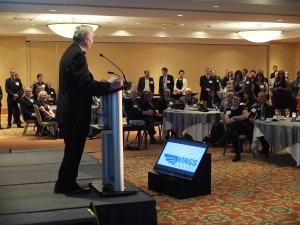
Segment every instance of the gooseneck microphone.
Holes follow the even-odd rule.
[[[115,72],[110,71],[106,72],[109,74],[113,74],[119,77],[122,77],[120,75],[115,73]]]
[[[124,72],[116,65],[109,59],[102,54],[100,53],[99,55],[107,60],[113,65],[122,73],[124,81],[124,83],[128,84],[128,83],[125,76]],[[115,72],[108,71],[108,74],[114,74],[120,77],[119,75],[114,73]]]

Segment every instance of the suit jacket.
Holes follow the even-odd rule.
[[[85,54],[82,50],[78,44],[72,43],[67,49],[63,55],[60,62],[59,71],[59,87],[58,104],[56,114],[56,119],[59,123],[64,124],[69,124],[73,123],[80,124],[89,124],[91,116],[92,96],[100,96],[109,93],[110,89],[110,83],[106,82],[101,82],[95,81],[91,73],[88,68],[87,60],[86,59]]]
[[[140,93],[144,91],[145,85],[145,77],[140,77],[138,83],[137,91]],[[149,84],[151,92],[154,93],[154,87],[155,89],[154,81],[152,77],[149,77]]]
[[[161,97],[160,99],[159,97],[158,103],[158,107],[157,105],[158,111],[161,115],[162,114],[164,110],[168,108],[169,101],[170,103],[171,101],[174,105],[176,101],[174,100],[176,99],[170,98],[169,97],[168,102],[165,97]]]
[[[167,77],[167,88],[170,89],[171,93],[172,94],[174,90],[174,80],[173,76],[168,74]],[[164,94],[165,87],[164,89],[164,87],[163,76],[164,75],[160,76],[159,81],[159,92],[160,96],[163,96]]]
[[[265,118],[272,118],[274,114],[274,110],[273,106],[270,105],[266,103],[265,102],[262,109],[265,113]],[[256,103],[251,109],[249,115],[249,117],[256,118],[254,119],[258,119],[260,118],[261,110],[261,106],[258,106]]]
[[[9,102],[14,101],[18,101],[18,98],[17,100],[13,100],[14,94],[18,94],[20,98],[21,97],[23,93],[23,88],[21,80],[19,78],[15,78],[15,82],[12,81],[11,77],[7,79],[6,78],[5,84],[5,88],[8,95],[7,97],[7,101]]]
[[[200,100],[202,100],[207,101],[209,97],[209,94],[211,94],[204,89],[209,88],[212,90],[210,91],[213,91],[214,85],[214,78],[210,76],[209,77],[208,79],[205,74],[200,77],[200,85],[201,89],[200,96]]]
[[[124,110],[126,117],[127,120],[143,120],[144,118],[142,105],[137,99],[135,103],[132,99],[128,98],[130,99],[125,99],[124,106]]]
[[[22,114],[24,118],[23,118],[25,121],[31,119],[35,118],[30,115],[33,115],[31,114],[35,112],[33,106],[34,102],[33,98],[30,98],[30,100],[27,97],[23,96],[22,97],[19,101],[19,103],[21,107]],[[32,101],[30,101],[31,99]]]
[[[42,86],[45,92],[46,91],[49,95],[49,92],[50,90],[48,86],[45,82],[39,83],[38,82],[34,84],[32,90],[32,92],[35,96],[36,94],[36,90],[37,86]]]
[[[196,104],[197,104],[198,100],[198,99],[192,96],[191,97],[189,100],[185,97],[187,96],[183,96],[179,98],[180,102],[180,103],[185,104],[191,105]]]

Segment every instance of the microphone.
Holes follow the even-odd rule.
[[[109,74],[113,74],[119,77],[122,77],[120,75],[113,72],[111,71],[106,72]]]
[[[101,53],[99,55],[107,60],[113,65],[122,73],[124,81],[124,83],[128,84],[128,83],[125,76],[124,72],[117,66],[109,59],[106,57]],[[110,71],[108,71],[109,74],[113,74],[118,75]],[[118,76],[120,77],[119,74]]]

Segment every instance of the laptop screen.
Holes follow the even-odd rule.
[[[192,181],[195,177],[198,168],[209,146],[205,143],[189,140],[170,138],[166,144],[153,169],[155,172],[175,177],[186,179]]]

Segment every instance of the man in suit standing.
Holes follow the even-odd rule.
[[[200,88],[201,86],[200,99],[201,101],[205,101],[208,108],[209,107],[213,104],[212,103],[211,94],[213,90],[214,84],[214,78],[210,76],[210,73],[211,69],[206,67],[205,74],[200,77]]]
[[[249,119],[252,124],[254,124],[254,120],[262,118],[262,116],[260,115],[264,114],[263,118],[272,118],[274,114],[274,108],[270,105],[266,103],[267,99],[267,97],[266,93],[262,92],[259,92],[258,95],[257,103],[252,107],[250,112],[249,115]],[[264,136],[260,137],[259,138],[260,142],[263,148],[262,149],[260,152],[260,154],[265,154],[266,157],[268,157],[270,145],[269,144],[264,138]]]
[[[145,70],[144,73],[144,77],[141,77],[139,78],[137,90],[140,95],[145,92],[148,91],[152,91],[150,92],[154,93],[154,87],[155,89],[154,82],[154,81],[152,77],[150,77],[150,72],[149,70]]]
[[[172,94],[174,90],[174,78],[173,76],[168,74],[168,69],[165,67],[163,67],[162,70],[162,76],[160,76],[159,81],[159,93],[161,97],[164,95],[164,90],[166,89],[170,89],[171,93]]]
[[[99,96],[107,94],[112,90],[119,88],[123,85],[123,79],[119,78],[110,83],[104,80],[98,81],[94,80],[93,76],[89,70],[85,55],[86,51],[90,49],[93,43],[94,33],[92,27],[85,25],[81,25],[75,28],[73,38],[73,42],[66,50],[61,59],[59,69],[59,91],[56,118],[65,143],[64,157],[58,173],[58,179],[55,184],[54,193],[77,194],[89,192],[90,188],[83,188],[76,183],[76,179],[78,174],[78,169],[83,152],[90,125],[91,116],[92,96]]]
[[[24,94],[19,101],[23,115],[25,121],[28,120],[37,120],[33,105],[34,104],[34,100],[32,96],[32,90],[30,87],[26,87],[25,89],[24,87]]]
[[[5,86],[6,91],[8,95],[7,97],[8,115],[8,120],[7,129],[11,128],[12,124],[12,115],[14,118],[14,120],[19,128],[23,128],[23,126],[21,126],[20,114],[19,109],[17,104],[19,100],[23,93],[23,88],[21,80],[19,78],[15,77],[16,73],[16,69],[11,69],[10,72],[10,78],[6,79]]]

